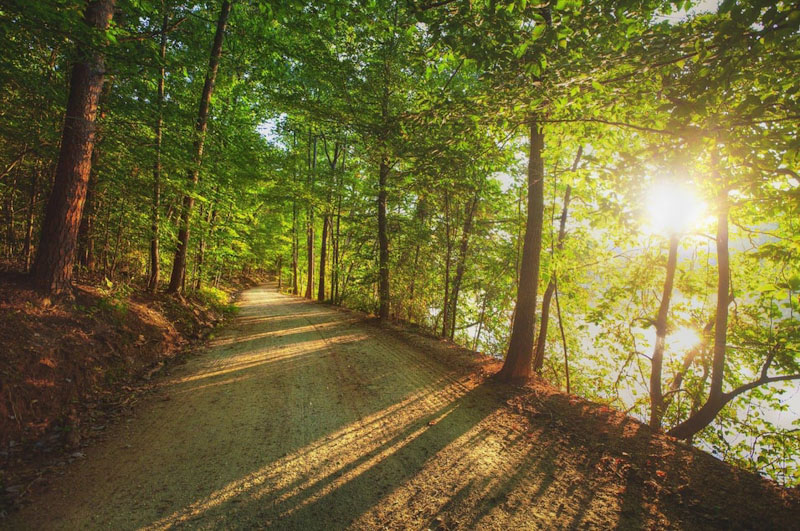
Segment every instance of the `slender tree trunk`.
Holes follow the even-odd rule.
[[[296,204],[293,200],[293,212],[292,235],[292,247],[291,256],[292,278],[291,283],[292,289],[292,294],[297,295],[298,293],[298,249],[297,226],[297,217]]]
[[[317,154],[317,138],[309,130],[309,138],[307,154],[308,158],[307,162],[308,172],[308,188],[310,198],[308,202],[307,209],[306,229],[307,235],[307,282],[304,297],[307,299],[313,299],[314,277],[314,207],[313,203]]]
[[[307,283],[304,297],[311,300],[313,296],[314,272],[314,235],[313,218],[310,218],[307,224]]]
[[[15,253],[16,242],[14,222],[15,210],[14,200],[17,189],[17,179],[16,176],[12,179],[9,192],[6,196],[4,204],[4,208],[6,220],[6,253],[8,258],[12,258]]]
[[[386,322],[389,318],[390,306],[389,261],[389,248],[387,216],[387,185],[390,168],[388,161],[384,155],[380,163],[379,170],[379,183],[377,204],[378,208],[378,233],[379,255],[379,284],[378,288],[379,304],[379,319]]]
[[[467,206],[456,265],[456,271],[452,286],[452,291],[450,304],[451,308],[449,313],[451,321],[449,328],[449,339],[454,339],[454,334],[456,323],[458,300],[461,285],[466,266],[466,261],[470,237],[471,235],[474,216],[478,204],[480,191],[476,191],[475,195],[471,202]]]
[[[526,379],[531,375],[535,318],[541,249],[544,208],[544,170],[542,156],[544,145],[544,136],[542,128],[534,116],[530,122],[530,145],[528,169],[528,209],[524,242],[523,247],[514,323],[512,330],[508,352],[499,376],[504,382]]]
[[[59,293],[68,289],[71,283],[77,238],[91,165],[91,156],[94,145],[95,129],[94,125],[105,72],[104,59],[101,51],[85,46],[82,50],[82,57],[73,67],[70,82],[70,93],[67,104],[64,126],[54,185],[46,210],[41,237],[32,271],[32,280],[39,289],[53,293]],[[113,15],[114,0],[96,0],[89,3],[85,15],[85,23],[91,28],[101,31],[106,31]]]
[[[344,145],[342,153],[341,170],[337,182],[337,202],[335,227],[333,241],[333,257],[332,280],[332,297],[333,303],[338,305],[340,302],[339,298],[340,286],[340,231],[342,204],[342,189],[344,178],[344,170],[345,172],[344,162],[346,150],[346,145]]]
[[[413,266],[409,289],[409,302],[407,316],[408,321],[411,322],[412,318],[413,305],[415,296],[416,279],[419,272],[418,263],[419,265],[419,256],[420,246],[418,240],[415,244],[415,246]]]
[[[279,293],[280,292],[282,288],[282,256],[278,254],[277,261],[277,266],[276,264],[277,271],[278,283],[277,287]]]
[[[479,317],[478,326],[475,337],[474,337],[472,350],[476,352],[479,344],[479,339],[481,334],[484,321],[485,317],[485,313],[488,296],[489,295],[485,292],[482,300],[481,309]]]
[[[213,44],[211,49],[208,69],[200,101],[199,110],[195,128],[196,134],[193,151],[194,160],[188,174],[189,187],[193,191],[199,180],[199,171],[202,160],[205,138],[207,129],[210,101],[213,92],[222,50],[222,45],[227,22],[231,9],[231,1],[223,0],[218,20]],[[168,292],[177,293],[184,284],[190,227],[190,218],[194,203],[194,196],[190,193],[184,196],[178,235],[178,245],[175,253],[171,277]]]
[[[533,366],[535,373],[540,374],[543,364],[546,345],[549,320],[549,314],[552,298],[556,288],[556,272],[554,270],[546,288],[543,298],[540,323],[535,352]],[[566,233],[566,223],[568,212],[568,208],[571,196],[571,187],[567,186],[564,197],[562,211],[559,223],[559,228],[557,250],[560,251],[563,247],[563,243]]]
[[[555,291],[555,299],[560,333],[562,341],[564,356],[564,363],[566,383],[566,391],[568,395],[571,392],[570,381],[570,372],[566,336],[564,330],[563,322],[558,295],[558,288],[556,284]]]
[[[325,293],[326,287],[325,283],[326,269],[327,247],[329,227],[330,217],[327,213],[323,217],[323,224],[321,238],[322,239],[320,251],[320,261],[319,282],[317,299],[321,301],[325,301]]]
[[[449,302],[450,298],[450,273],[452,253],[451,232],[451,214],[449,193],[446,188],[444,197],[445,207],[445,240],[446,244],[445,263],[444,286],[444,293],[441,316],[442,318],[442,328],[441,337],[445,338],[449,336],[449,312],[450,306]]]
[[[651,361],[650,389],[651,411],[649,424],[651,428],[656,429],[660,428],[664,410],[664,399],[662,387],[662,373],[663,357],[668,324],[667,320],[677,261],[677,253],[679,238],[677,234],[671,234],[669,241],[669,251],[666,275],[660,305],[655,323],[656,333],[656,339]]]
[[[41,168],[38,164],[32,176],[26,224],[26,228],[23,252],[25,263],[25,270],[27,273],[30,269],[32,259],[33,251],[32,247],[33,243],[33,236],[35,217],[35,209],[38,192],[38,184]]]
[[[716,240],[718,272],[717,305],[714,329],[714,352],[711,371],[711,379],[709,396],[704,405],[687,419],[670,430],[668,434],[680,439],[687,439],[692,437],[712,422],[716,416],[732,397],[725,395],[722,390],[725,363],[730,280],[728,238],[728,217],[729,207],[727,186],[723,185],[718,201],[718,216]],[[717,174],[717,155],[713,151],[713,165]],[[717,180],[722,181],[718,174]]]
[[[163,109],[165,94],[167,28],[169,19],[163,0],[161,6],[163,13],[160,41],[160,57],[161,63],[157,88],[157,115],[155,127],[155,158],[153,168],[153,191],[151,211],[151,233],[149,258],[150,262],[150,272],[147,289],[154,294],[158,287],[160,273],[159,236],[161,181],[162,164],[161,159],[162,145]]]

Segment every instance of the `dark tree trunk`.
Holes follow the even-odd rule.
[[[5,237],[6,243],[6,253],[8,258],[12,258],[15,253],[16,241],[14,221],[15,211],[14,199],[17,191],[17,180],[16,176],[12,180],[9,192],[6,196],[4,204],[4,208],[6,221],[6,233]]]
[[[321,238],[322,239],[320,253],[320,261],[319,282],[317,299],[321,301],[325,301],[325,292],[326,288],[325,283],[326,267],[327,249],[327,245],[329,228],[330,216],[326,214],[323,217],[323,224]]]
[[[165,94],[165,79],[166,71],[165,67],[166,57],[167,31],[169,18],[162,0],[163,14],[160,41],[160,55],[161,65],[159,69],[159,74],[156,103],[157,107],[157,114],[155,128],[155,158],[153,166],[153,191],[151,211],[151,227],[149,260],[150,264],[150,272],[147,289],[154,294],[158,287],[160,273],[159,238],[161,179],[162,164],[161,159],[162,145],[163,109]]]
[[[279,293],[282,288],[282,257],[280,254],[277,258],[277,262],[276,267],[277,271],[278,283],[277,288]]]
[[[718,270],[717,305],[714,328],[714,353],[712,362],[710,392],[707,400],[704,405],[687,419],[670,430],[668,434],[680,439],[687,439],[692,437],[712,422],[715,417],[734,395],[726,395],[722,390],[726,350],[728,312],[730,283],[728,239],[728,214],[729,208],[727,188],[723,187],[718,200],[718,217],[716,241]],[[717,173],[717,157],[715,153],[713,164]]]
[[[380,161],[379,172],[379,183],[377,203],[378,211],[378,233],[379,255],[379,284],[378,288],[379,304],[379,320],[386,321],[389,319],[390,303],[389,266],[389,248],[387,218],[387,190],[386,190],[390,168],[388,161],[384,158]]]
[[[677,251],[679,240],[678,234],[671,234],[669,241],[669,250],[666,275],[659,308],[655,323],[656,333],[656,339],[651,361],[650,389],[651,409],[649,424],[651,428],[656,429],[661,428],[661,422],[664,412],[664,397],[662,387],[662,373],[663,357],[667,332],[667,320],[677,261]]]
[[[40,242],[32,271],[32,280],[39,289],[53,293],[59,293],[68,289],[71,283],[77,238],[91,165],[91,160],[95,134],[95,121],[98,103],[104,80],[104,59],[101,52],[87,46],[82,52],[82,58],[73,65],[70,82],[70,92],[67,104],[63,133],[54,184],[46,210]],[[114,0],[95,0],[89,3],[85,15],[85,23],[91,28],[101,31],[107,30],[113,14]]]
[[[35,209],[38,191],[39,172],[42,170],[38,164],[32,176],[26,224],[26,228],[23,252],[25,263],[25,272],[29,271],[31,265],[33,248],[32,250],[35,215]]]
[[[222,45],[227,22],[231,9],[231,4],[230,0],[223,0],[221,7],[214,39],[210,54],[209,65],[200,101],[198,115],[195,128],[196,132],[193,153],[194,158],[192,166],[188,173],[189,188],[193,191],[199,180],[199,171],[202,160],[205,138],[207,129],[210,101],[213,92],[222,50]],[[190,218],[194,203],[194,198],[191,193],[184,196],[178,235],[178,243],[174,258],[172,272],[168,292],[175,293],[182,289],[184,284],[190,227]]]
[[[528,169],[528,209],[525,235],[523,245],[514,321],[507,355],[503,366],[499,374],[500,379],[507,382],[526,379],[530,376],[533,347],[535,316],[539,274],[544,207],[544,170],[542,156],[544,144],[544,136],[542,128],[534,116],[530,123],[530,145]]]

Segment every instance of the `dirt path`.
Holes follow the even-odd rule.
[[[681,515],[648,510],[638,490],[620,488],[620,481],[587,480],[597,463],[587,459],[586,450],[549,429],[554,419],[535,424],[509,410],[506,397],[478,377],[447,368],[419,349],[353,315],[258,288],[243,293],[239,318],[209,350],[172,374],[155,396],[78,461],[10,521],[11,528],[125,529],[278,527],[282,529],[395,528],[546,528],[670,526],[680,524]]]

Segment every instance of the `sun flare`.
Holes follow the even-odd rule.
[[[671,181],[659,181],[652,186],[647,193],[646,200],[646,217],[644,226],[647,231],[654,234],[670,235],[684,233],[696,229],[700,221],[704,218],[707,211],[707,206],[698,196],[697,191],[687,185]]]

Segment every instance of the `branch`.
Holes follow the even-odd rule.
[[[651,128],[650,127],[634,125],[629,123],[613,121],[596,118],[577,118],[575,119],[542,119],[541,122],[546,123],[563,123],[586,122],[592,122],[621,127],[625,127],[644,132],[668,135],[673,136],[680,136],[673,132],[667,130]]]
[[[770,377],[764,377],[763,374],[760,378],[756,380],[743,385],[729,392],[724,394],[724,400],[726,403],[737,396],[756,387],[770,383],[783,381],[800,380],[800,374],[786,375]]]

